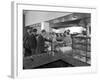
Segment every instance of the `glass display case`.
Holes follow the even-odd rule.
[[[72,46],[73,50],[72,53],[73,51],[72,55],[73,53],[73,58],[77,59],[78,60],[86,63],[91,64],[91,45],[90,41],[91,43],[91,38],[89,36],[85,36],[82,35],[78,36],[73,36],[72,39],[72,44],[73,42]]]

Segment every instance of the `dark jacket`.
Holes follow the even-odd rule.
[[[40,35],[39,34],[37,41],[37,54],[39,54],[43,52],[44,52],[45,48],[45,41],[49,41],[49,42],[51,41],[42,37],[44,36]]]
[[[23,36],[23,44],[24,48],[30,49],[29,44],[29,39],[30,35],[27,33]]]
[[[25,56],[31,56],[33,53],[33,49],[35,51],[37,47],[37,43],[36,36],[27,34],[28,35],[24,36],[23,43],[24,41],[23,45],[25,49],[24,57]],[[34,51],[34,53],[35,53],[35,52]]]
[[[31,49],[36,49],[37,45],[37,43],[36,36],[32,35],[27,35],[24,39],[24,48]]]
[[[37,40],[35,35],[31,35],[30,40],[30,48],[32,49],[36,49],[37,47]]]

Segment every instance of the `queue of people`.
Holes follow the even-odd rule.
[[[45,38],[46,32],[47,31],[43,30],[42,29],[41,34],[37,34],[37,29],[27,29],[26,35],[24,36],[23,40],[24,52],[24,56],[31,56],[31,55],[44,53],[45,52],[44,48],[45,50],[45,41],[51,42],[51,40]]]
[[[48,33],[47,34],[46,30],[41,30],[41,33],[39,34],[37,34],[37,29],[30,29],[30,28],[26,30],[26,33],[23,38],[24,53],[25,58],[27,56],[33,56],[31,55],[46,53],[45,49],[48,47],[48,46],[45,46],[45,43],[48,42],[49,44],[49,47],[51,47],[51,51],[54,51],[52,53],[56,52],[55,51],[55,46],[58,46],[58,43],[61,39],[62,43],[60,44],[64,44],[66,46],[71,46],[72,42],[70,34],[70,30],[68,30],[61,34],[58,34],[54,32],[49,33],[49,34],[50,35],[46,36]]]

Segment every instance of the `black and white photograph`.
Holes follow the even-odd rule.
[[[22,51],[23,59],[23,70],[36,69],[40,69],[59,68],[66,68],[73,67],[71,68],[78,67],[91,66],[91,13],[74,12],[72,11],[73,12],[54,11],[36,10],[30,10],[24,9],[22,14],[23,18],[23,28],[22,26],[23,33],[22,41],[23,39],[23,53]]]

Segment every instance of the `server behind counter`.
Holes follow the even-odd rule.
[[[72,41],[70,33],[70,30],[68,30],[64,32],[64,39],[63,39],[66,46],[71,46],[72,45]]]

